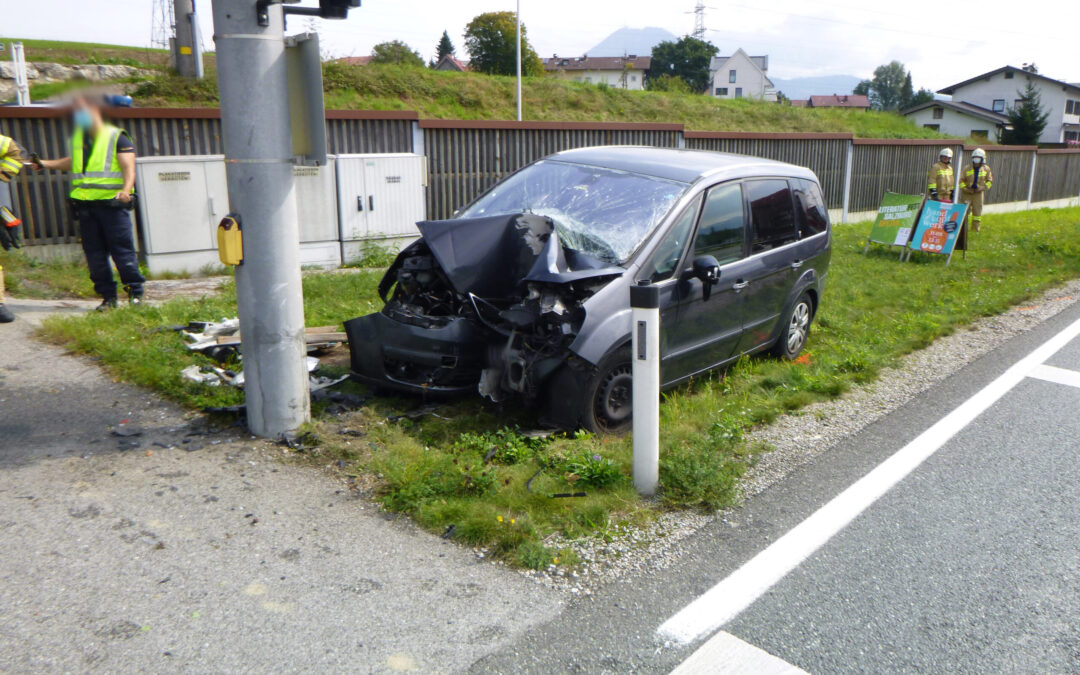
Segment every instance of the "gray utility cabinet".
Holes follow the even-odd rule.
[[[224,159],[221,155],[139,158],[137,162],[137,183],[147,265],[151,273],[195,273],[220,265],[217,251],[216,226],[229,211]],[[307,266],[338,267],[341,263],[334,163],[332,158],[325,167],[294,166],[301,264]]]
[[[373,243],[399,249],[419,236],[415,223],[425,218],[425,190],[427,182],[426,160],[424,156],[407,153],[384,154],[345,154],[337,156],[337,173],[338,205],[342,259],[344,263],[354,262],[363,256],[365,248]]]

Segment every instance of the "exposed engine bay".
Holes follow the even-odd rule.
[[[497,402],[514,393],[531,400],[540,395],[545,381],[571,357],[570,346],[585,320],[585,300],[625,270],[563,245],[552,219],[538,214],[523,214],[418,222],[421,238],[402,250],[377,287],[385,305],[383,311],[347,321],[353,374],[362,381],[398,389],[434,394],[464,393],[473,390]]]

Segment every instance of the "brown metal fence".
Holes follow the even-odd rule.
[[[354,153],[423,152],[427,157],[429,180],[426,205],[428,218],[446,218],[489,186],[529,162],[557,151],[585,146],[622,144],[724,151],[778,160],[809,167],[819,176],[829,208],[840,208],[844,201],[847,152],[851,152],[849,212],[876,210],[884,191],[919,194],[925,191],[927,170],[936,159],[942,141],[899,139],[853,139],[850,134],[701,132],[686,131],[678,124],[584,123],[422,120],[412,111],[327,111],[328,150],[334,154]],[[992,204],[1028,200],[1032,163],[1036,161],[1032,200],[1039,201],[1076,197],[1080,189],[1080,150],[1040,150],[1016,148],[986,147],[996,181],[986,200]],[[140,156],[221,154],[220,112],[215,109],[123,109],[116,112],[117,122],[130,131]],[[71,182],[64,173],[25,174],[15,182],[15,202],[26,225],[25,238],[28,244],[62,244],[78,240],[65,203]],[[15,138],[24,148],[47,157],[67,156],[70,126],[66,117],[56,109],[0,107],[0,133]],[[424,147],[415,147],[418,126]]]
[[[139,156],[207,155],[222,153],[220,111],[216,109],[135,109],[114,110],[115,122],[130,132]],[[16,182],[13,196],[19,213],[25,222],[24,239],[28,245],[74,243],[78,234],[66,204],[71,182],[67,174],[56,172],[35,173],[25,172]],[[327,130],[329,153],[412,152],[412,123],[417,117],[415,112],[327,111]],[[60,110],[46,108],[0,108],[0,133],[15,138],[24,149],[36,152],[43,157],[63,157],[69,154],[70,123]]]
[[[847,149],[852,139],[852,134],[769,133],[698,132],[686,131],[685,148],[735,153],[776,160],[807,167],[814,171],[820,181],[828,208],[841,208],[843,200],[845,168]]]
[[[427,217],[433,219],[447,218],[492,184],[528,163],[552,153],[573,148],[600,145],[646,145],[664,147],[677,147],[682,133],[682,125],[663,124],[504,122],[437,120],[420,120],[428,168]]]
[[[991,168],[993,176],[992,188],[985,194],[985,204],[998,204],[1023,201],[1027,201],[1031,175],[1031,171],[1036,148],[1032,146],[1010,146],[1012,147],[985,148],[987,155],[987,163]],[[967,146],[965,154],[964,166],[970,163],[970,152],[977,146]]]
[[[1040,150],[1037,154],[1035,176],[1032,198],[1033,202],[1045,201],[1077,197],[1080,192],[1080,151],[1072,150]]]
[[[923,194],[927,188],[927,174],[943,146],[941,141],[927,141],[912,139],[855,139],[853,143],[850,212],[876,210],[884,193],[888,191],[909,194]],[[954,153],[958,153],[961,147],[953,145]]]

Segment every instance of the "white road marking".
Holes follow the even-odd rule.
[[[688,644],[720,628],[740,613],[933,454],[955,435],[1024,379],[1029,373],[1080,334],[1080,320],[1077,320],[1010,367],[1005,372],[834,498],[661,625],[657,632],[659,639]]]
[[[1046,381],[1080,388],[1080,371],[1061,368],[1045,364],[1041,364],[1033,368],[1028,375],[1030,377]]]
[[[670,675],[703,675],[723,673],[725,675],[807,675],[805,671],[771,654],[724,631],[720,631],[705,643],[681,664],[672,671]]]

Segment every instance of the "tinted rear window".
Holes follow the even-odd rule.
[[[752,252],[766,251],[796,241],[798,237],[795,221],[791,191],[786,180],[780,179],[749,181],[745,183],[747,199],[750,205],[753,233]]]
[[[697,236],[694,247],[695,255],[713,255],[720,265],[743,258],[744,219],[742,195],[739,184],[728,184],[713,188],[709,191],[701,217]]]
[[[804,179],[791,179],[791,183],[796,199],[796,218],[801,238],[812,236],[826,231],[828,226],[828,213],[819,186],[812,181]]]

